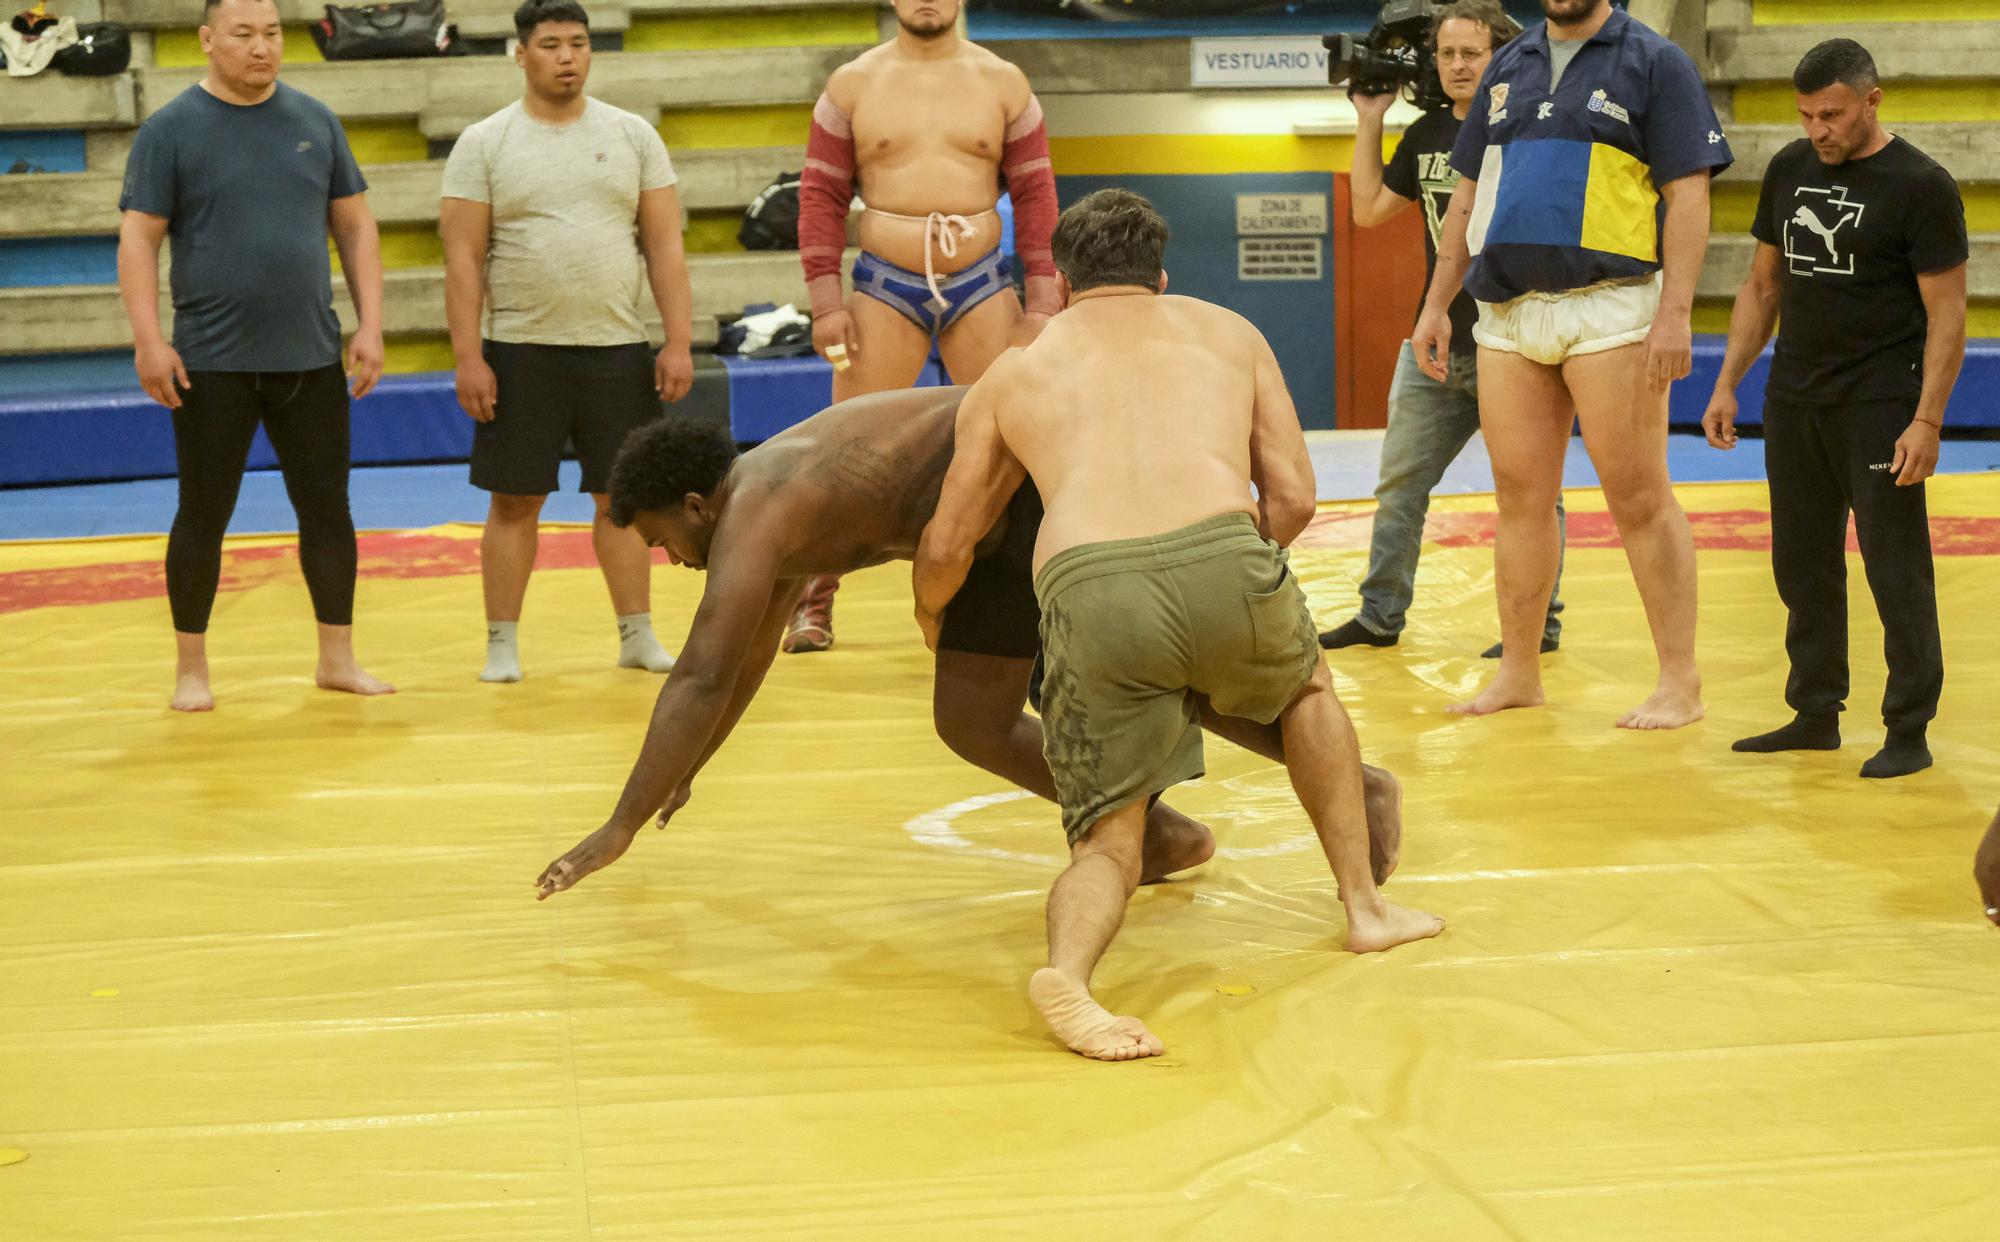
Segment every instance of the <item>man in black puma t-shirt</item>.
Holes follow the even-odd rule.
[[[1389,396],[1388,426],[1383,440],[1368,570],[1360,588],[1361,606],[1354,618],[1320,635],[1321,645],[1331,649],[1358,645],[1385,647],[1397,644],[1412,599],[1430,494],[1479,426],[1474,322],[1478,312],[1471,294],[1460,293],[1448,309],[1453,328],[1448,378],[1440,383],[1421,370],[1407,341],[1401,349]],[[1435,268],[1441,220],[1460,178],[1451,165],[1452,148],[1488,60],[1521,30],[1496,0],[1463,0],[1440,8],[1433,16],[1432,39],[1440,81],[1452,105],[1426,114],[1406,129],[1385,169],[1381,157],[1384,116],[1397,95],[1355,95],[1358,129],[1352,172],[1351,211],[1355,225],[1365,228],[1385,223],[1417,203],[1424,217],[1428,283]],[[1542,651],[1555,651],[1561,633],[1560,563],[1542,634]],[[1497,643],[1484,654],[1498,657]],[[1558,523],[1564,518],[1558,497]]]
[[[1860,772],[1869,778],[1906,775],[1931,765],[1925,732],[1936,711],[1943,674],[1924,481],[1935,469],[1944,412],[1964,354],[1968,241],[1962,202],[1952,176],[1918,149],[1881,128],[1875,62],[1859,43],[1835,38],[1812,48],[1793,75],[1807,138],[1784,149],[1769,164],[1753,229],[1759,247],[1732,316],[1727,355],[1703,424],[1711,445],[1734,447],[1735,388],[1782,318],[1764,409],[1775,578],[1789,615],[1785,644],[1792,664],[1785,695],[1798,718],[1778,730],[1737,741],[1736,751],[1838,748],[1838,717],[1848,690],[1845,537],[1849,510],[1855,515],[1864,568],[1885,631],[1888,680],[1883,705],[1888,741]]]

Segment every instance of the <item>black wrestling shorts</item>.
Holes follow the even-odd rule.
[[[566,447],[572,445],[582,469],[581,492],[601,493],[607,490],[611,464],[629,431],[661,415],[662,405],[654,386],[654,353],[646,342],[604,347],[547,345],[486,341],[483,352],[498,381],[494,420],[475,424],[470,476],[473,486],[493,493],[542,496],[558,489],[558,467]]]
[[[1016,492],[1004,515],[1006,527],[998,548],[975,560],[962,587],[943,612],[938,649],[981,655],[1026,659],[1038,655],[1040,612],[1033,581],[1033,555],[1044,507],[1032,480],[1026,480]]]

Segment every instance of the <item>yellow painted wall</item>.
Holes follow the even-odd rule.
[[[681,149],[710,149],[806,145],[813,111],[809,105],[772,105],[751,107],[674,109],[663,111],[656,128],[671,151]]]
[[[627,51],[698,50],[724,48],[793,46],[868,46],[880,40],[875,11],[869,7],[831,6],[769,13],[734,13],[636,17],[625,36],[624,46]]]
[[[1985,21],[2000,20],[2000,0],[1754,0],[1753,22],[1758,25],[1819,24],[1902,21],[1914,22]]]
[[[451,350],[448,335],[440,333],[393,338],[385,341],[385,372],[402,374],[437,371],[451,371],[455,369],[455,360]]]
[[[1127,135],[1119,136],[1050,139],[1052,160],[1059,174],[1103,176],[1129,175],[1192,175],[1261,172],[1347,171],[1351,165],[1354,140],[1351,136],[1302,137],[1289,135]]]
[[[742,252],[742,248],[737,240],[737,233],[743,221],[743,212],[735,210],[690,212],[683,242],[688,253],[694,254]]]
[[[1991,80],[1976,79],[1964,81],[1891,82],[1884,86],[1883,119],[1891,124],[1917,122],[2000,121],[2000,88]],[[1743,124],[1797,124],[1798,118],[1795,89],[1788,82],[1738,83],[1733,92],[1735,120]],[[2000,76],[2000,65],[1995,65],[1996,76]]]
[[[1694,309],[1693,328],[1696,333],[1727,334],[1732,303],[1730,299],[1699,299]],[[1974,299],[1968,305],[1968,336],[1975,338],[2000,338],[2000,300]]]
[[[379,226],[381,248],[384,266],[386,270],[403,270],[443,266],[444,260],[441,239],[434,224],[384,224]],[[337,250],[330,240],[329,251],[336,274],[342,269]]]
[[[154,36],[155,64],[161,67],[180,67],[203,66],[206,62],[196,29],[157,31]],[[283,60],[292,63],[323,63],[324,59],[305,26],[288,26],[284,28]],[[190,4],[191,11],[197,6]]]
[[[355,159],[363,165],[423,161],[428,158],[428,140],[413,120],[380,120],[370,121],[344,120],[342,124]]]

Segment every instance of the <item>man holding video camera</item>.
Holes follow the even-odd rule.
[[[1460,293],[1450,308],[1454,328],[1448,377],[1440,382],[1420,369],[1408,342],[1402,346],[1390,392],[1388,430],[1383,440],[1368,571],[1361,585],[1362,607],[1356,616],[1319,637],[1323,648],[1396,645],[1412,599],[1430,494],[1479,426],[1475,343],[1471,331],[1478,310],[1470,295]],[[1351,212],[1356,226],[1374,228],[1420,202],[1426,223],[1427,282],[1435,268],[1440,224],[1459,177],[1449,164],[1452,148],[1491,55],[1521,31],[1496,0],[1462,0],[1440,6],[1430,19],[1430,39],[1437,75],[1451,107],[1433,109],[1404,132],[1385,170],[1382,158],[1384,117],[1399,95],[1362,81],[1350,92],[1359,120],[1352,172]],[[1551,596],[1541,644],[1544,652],[1556,650],[1561,635],[1559,577]],[[1483,654],[1498,658],[1501,648],[1497,643]]]

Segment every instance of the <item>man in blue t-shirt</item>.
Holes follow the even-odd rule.
[[[1436,272],[1412,345],[1418,361],[1436,380],[1446,378],[1452,331],[1447,308],[1461,287],[1477,300],[1482,429],[1494,468],[1499,514],[1495,559],[1504,650],[1499,674],[1459,712],[1479,714],[1542,703],[1538,641],[1557,572],[1560,542],[1552,511],[1572,427],[1578,419],[1644,603],[1660,667],[1655,692],[1617,722],[1623,728],[1683,727],[1704,715],[1695,658],[1696,584],[1692,531],[1672,491],[1665,460],[1668,389],[1691,369],[1691,306],[1708,239],[1710,178],[1732,160],[1700,76],[1685,52],[1603,0],[1541,0],[1547,20],[1494,55],[1454,148],[1452,166],[1462,175],[1442,228]]]
[[[1440,383],[1421,370],[1407,341],[1401,348],[1389,395],[1388,425],[1383,440],[1367,574],[1360,586],[1361,608],[1355,617],[1319,636],[1320,645],[1332,650],[1358,645],[1388,647],[1397,644],[1412,598],[1431,492],[1479,426],[1475,346],[1471,332],[1476,309],[1471,296],[1461,293],[1450,305],[1453,334],[1448,377]],[[1437,237],[1444,212],[1460,177],[1449,165],[1454,142],[1491,56],[1521,31],[1496,0],[1460,0],[1437,9],[1432,21],[1432,44],[1441,84],[1452,106],[1427,113],[1404,132],[1385,170],[1381,157],[1383,121],[1396,93],[1354,95],[1358,121],[1350,200],[1353,222],[1363,229],[1380,225],[1419,203],[1424,217],[1427,272],[1435,269]],[[1541,650],[1555,651],[1561,633],[1559,581],[1549,600]],[[1497,659],[1503,646],[1496,643],[1483,654]],[[1564,519],[1560,497],[1556,503],[1559,530]]]
[[[208,0],[199,36],[210,67],[204,78],[151,115],[135,137],[121,193],[120,288],[135,340],[135,368],[144,391],[173,411],[180,502],[168,540],[165,572],[179,655],[172,708],[200,712],[213,707],[204,639],[219,582],[222,545],[256,429],[262,423],[275,450],[299,521],[299,557],[319,625],[317,685],[370,696],[394,689],[360,669],[352,650],[352,609],[358,552],[348,501],[349,399],[327,255],[329,235],[338,248],[358,321],[347,359],[355,397],[372,389],[383,368],[382,269],[377,229],[365,199],[366,186],[335,115],[322,104],[277,82],[284,37],[274,0]],[[162,333],[158,307],[158,256],[171,236],[172,342]]]

